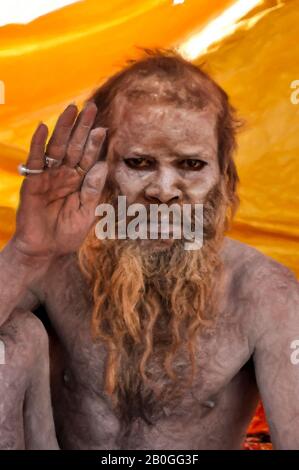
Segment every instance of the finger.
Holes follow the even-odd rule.
[[[48,129],[46,125],[42,123],[40,123],[33,135],[31,141],[29,155],[27,160],[26,165],[29,169],[44,169],[44,151],[47,138],[48,134]]]
[[[90,169],[99,159],[100,154],[105,141],[106,135],[106,128],[95,128],[90,132],[84,151],[84,153],[79,163],[80,167],[87,173]]]
[[[100,199],[106,180],[108,171],[108,167],[107,162],[97,162],[88,173],[85,178],[81,189],[80,198],[81,206],[83,206],[83,210],[93,211],[92,212],[94,216],[94,210]]]
[[[93,103],[88,103],[82,112],[79,122],[70,139],[67,147],[66,156],[64,161],[68,166],[75,167],[81,159],[83,155],[85,145],[96,116],[97,112],[97,106]]]
[[[76,105],[70,104],[63,112],[59,117],[56,124],[53,132],[48,143],[46,150],[47,155],[58,160],[62,161],[66,153],[68,143],[71,133],[78,111]]]

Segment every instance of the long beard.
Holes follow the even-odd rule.
[[[174,240],[172,245],[163,251],[155,252],[144,250],[138,242],[127,240],[98,240],[92,230],[79,251],[79,261],[81,269],[86,276],[93,293],[94,305],[92,317],[92,330],[95,338],[103,340],[107,348],[107,356],[105,374],[105,389],[122,421],[127,423],[138,416],[150,423],[159,418],[164,406],[176,406],[187,388],[191,386],[196,370],[196,340],[201,329],[211,325],[215,317],[216,291],[215,287],[222,267],[219,255],[219,250],[226,227],[228,206],[222,186],[218,184],[209,193],[204,204],[204,243],[200,250],[186,251],[182,240]],[[109,196],[110,201],[114,201],[115,194]]]

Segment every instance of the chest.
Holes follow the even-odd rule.
[[[90,327],[91,305],[77,300],[72,309],[69,305],[64,312],[64,319],[56,311],[55,298],[53,304],[48,307],[54,309],[51,313],[56,319],[56,336],[52,343],[52,362],[56,377],[56,381],[64,391],[66,395],[80,395],[78,406],[84,406],[89,407],[91,402],[102,403],[107,413],[113,409],[110,399],[104,392],[104,380],[107,369],[108,352],[104,342],[93,340]],[[213,408],[222,392],[234,378],[250,358],[251,352],[246,334],[235,316],[228,317],[227,312],[220,312],[213,327],[198,334],[195,344],[195,376],[191,387],[179,407],[176,407],[176,413],[186,414],[188,410],[199,404],[209,409]],[[168,417],[173,411],[172,403],[168,403],[160,412]],[[181,366],[184,367],[184,362],[179,355],[175,362],[181,362]]]
[[[229,341],[220,338],[202,338],[200,351],[198,357],[198,367],[193,384],[185,393],[179,402],[155,403],[155,413],[146,415],[136,412],[126,421],[122,420],[114,410],[110,398],[104,391],[104,376],[107,354],[103,345],[90,346],[90,338],[81,334],[80,343],[56,347],[56,356],[54,360],[57,369],[52,378],[53,402],[57,431],[64,448],[113,449],[181,449],[214,448],[209,446],[232,448],[234,444],[230,441],[224,446],[224,441],[228,439],[227,430],[233,422],[237,447],[256,405],[257,396],[254,384],[254,375],[251,364],[248,360],[248,348],[241,340]]]
[[[239,416],[244,413],[243,398],[251,387],[253,374],[251,368],[246,367],[251,355],[246,328],[243,319],[247,314],[227,295],[223,296],[213,324],[209,329],[199,331],[195,343],[195,375],[192,385],[178,402],[167,401],[155,403],[155,413],[149,415],[149,421],[136,412],[129,421],[123,422],[114,411],[110,397],[105,393],[104,382],[108,356],[106,345],[102,342],[93,340],[91,332],[91,323],[92,301],[80,279],[75,275],[63,293],[57,289],[49,290],[46,300],[46,305],[55,333],[51,342],[52,386],[55,417],[58,432],[65,443],[65,448],[85,448],[94,448],[130,448],[134,440],[134,449],[139,438],[141,448],[158,448],[164,435],[164,448],[172,448],[174,440],[182,447],[198,436],[199,423],[205,430],[206,436],[215,431],[220,435],[225,435],[225,428],[228,424],[227,409]],[[126,398],[134,403],[136,394]]]

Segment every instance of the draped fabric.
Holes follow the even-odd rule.
[[[127,60],[142,55],[141,47],[166,47],[179,46],[189,37],[207,24],[234,2],[228,1],[186,0],[183,4],[173,5],[171,0],[112,0],[106,1],[86,0],[43,16],[26,25],[8,25],[0,28],[0,104],[0,130],[0,245],[4,243],[12,233],[21,180],[16,171],[17,164],[25,159],[31,135],[39,121],[43,120],[52,129],[58,114],[70,102],[81,104],[95,87],[125,64]],[[298,188],[299,166],[299,102],[295,81],[299,79],[299,47],[298,42],[299,0],[278,1],[271,0],[263,2],[242,20],[236,32],[212,46],[212,51],[196,60],[224,87],[246,124],[240,136],[236,160],[241,182],[239,190],[241,203],[230,235],[255,247],[288,266],[299,276],[299,203]],[[253,430],[267,430],[260,411],[255,420]]]

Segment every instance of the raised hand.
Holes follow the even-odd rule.
[[[98,161],[106,133],[105,128],[96,128],[91,131],[97,112],[96,104],[89,103],[79,115],[75,105],[69,105],[59,117],[52,135],[45,150],[48,131],[46,124],[40,124],[33,135],[26,167],[32,170],[45,170],[38,174],[30,174],[25,177],[21,189],[20,205],[17,212],[16,229],[12,242],[17,250],[26,255],[37,257],[42,256],[50,257],[74,251],[80,246],[91,227],[95,217],[95,210],[101,195],[107,175],[107,165],[105,161]],[[59,161],[57,165],[45,169],[45,153],[50,157]]]

